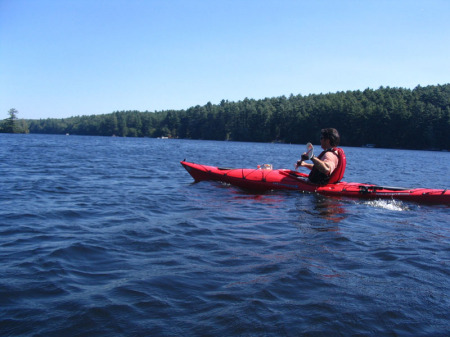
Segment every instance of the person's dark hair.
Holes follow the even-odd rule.
[[[330,144],[333,148],[334,147],[338,146],[340,142],[340,138],[339,134],[337,130],[333,128],[326,128],[321,130],[321,137],[325,138],[330,140]]]

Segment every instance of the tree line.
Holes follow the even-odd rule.
[[[294,95],[255,100],[246,98],[237,102],[222,101],[216,105],[209,102],[203,106],[198,105],[184,110],[172,110],[151,112],[129,111],[118,111],[104,115],[80,116],[62,119],[26,120],[30,133],[66,134],[132,137],[168,137],[190,139],[299,143],[318,142],[320,128],[331,127],[338,129],[341,135],[341,146],[360,146],[366,144],[374,144],[378,147],[416,149],[450,149],[450,84],[423,87],[419,86],[413,89],[382,87],[378,89],[371,89],[322,94]]]

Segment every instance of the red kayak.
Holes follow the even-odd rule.
[[[333,184],[319,185],[309,182],[306,174],[287,169],[255,168],[257,169],[243,168],[235,169],[210,166],[181,161],[182,166],[186,169],[196,182],[207,180],[218,181],[231,184],[244,189],[256,191],[281,190],[295,190],[304,192],[317,193],[329,196],[347,197],[369,199],[394,199],[424,203],[445,204],[450,206],[450,191],[446,189],[412,188],[389,187],[367,184],[348,182],[341,182]]]

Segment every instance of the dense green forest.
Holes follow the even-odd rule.
[[[375,90],[371,89],[323,94],[295,95],[261,99],[246,99],[236,102],[223,101],[216,105],[209,103],[184,110],[172,110],[155,112],[119,111],[104,115],[81,116],[62,119],[26,120],[30,133],[67,134],[136,137],[168,137],[194,139],[269,142],[304,143],[308,141],[317,142],[320,129],[326,127],[336,127],[341,135],[341,146],[359,146],[370,143],[378,147],[422,149],[450,149],[450,84],[412,88],[411,89],[382,87]]]

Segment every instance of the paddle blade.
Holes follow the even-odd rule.
[[[306,145],[306,151],[305,151],[308,156],[309,160],[313,155],[314,148],[313,146],[309,141]]]
[[[309,141],[306,145],[306,150],[304,154],[310,159],[313,155],[314,146],[313,148],[313,146]],[[302,163],[304,159],[302,154],[301,160],[297,161],[297,163],[295,165],[295,170],[297,170],[299,166],[301,166]]]

